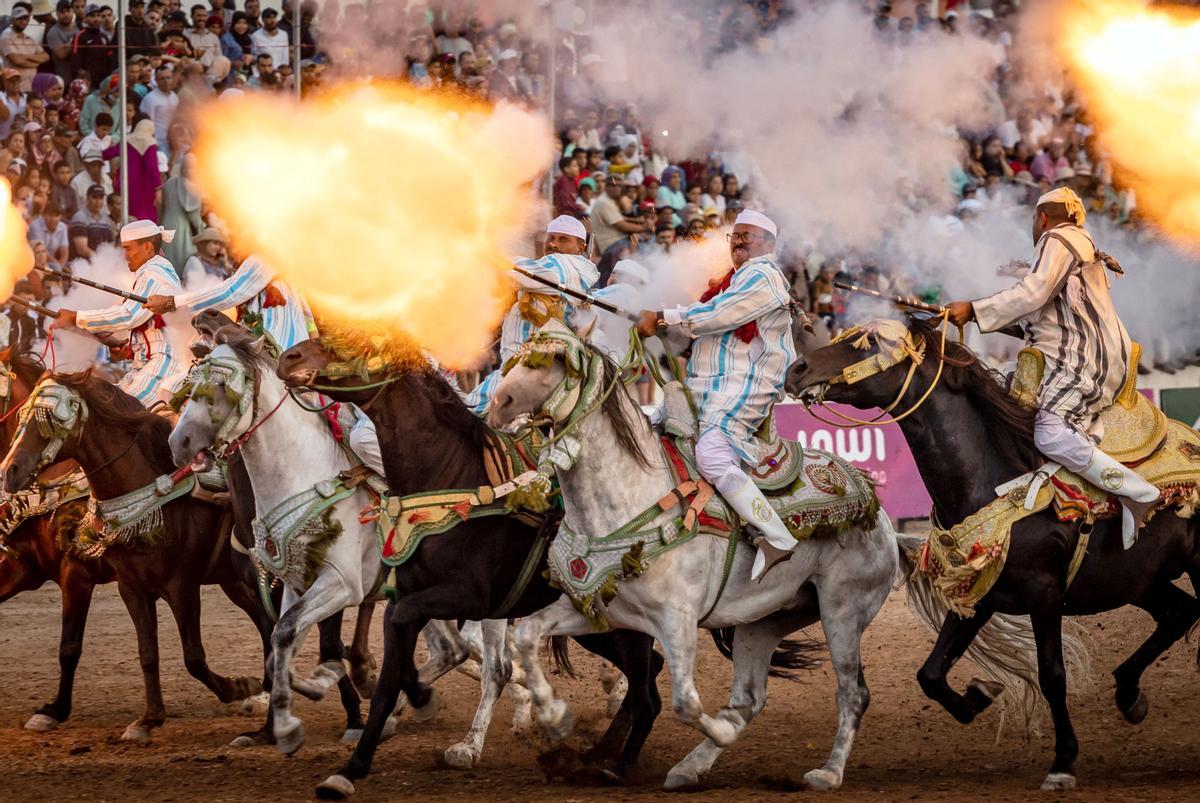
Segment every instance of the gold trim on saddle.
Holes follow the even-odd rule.
[[[910,331],[901,321],[880,320],[847,329],[832,340],[830,344],[839,343],[855,337],[852,347],[864,351],[872,348],[872,338],[878,351],[867,358],[843,368],[841,374],[830,380],[831,384],[855,384],[910,359],[915,367],[923,361],[925,353],[925,343],[915,344]]]

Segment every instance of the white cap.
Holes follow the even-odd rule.
[[[161,235],[164,243],[168,244],[173,241],[175,230],[168,230],[149,220],[134,220],[122,227],[120,234],[121,244],[138,241]]]
[[[649,282],[649,272],[644,266],[633,260],[619,260],[615,265],[611,274],[613,279],[624,284],[643,286]]]
[[[510,48],[500,52],[498,56],[498,61],[503,61],[511,59],[516,59],[520,56],[517,50]]]
[[[754,226],[762,229],[766,231],[773,237],[777,237],[777,226],[771,219],[764,214],[754,210],[746,209],[739,213],[735,221],[735,225],[741,224]]]
[[[546,229],[546,234],[553,234],[558,233],[576,237],[582,240],[586,241],[587,237],[587,232],[582,222],[576,218],[568,215],[560,215],[549,222]]]

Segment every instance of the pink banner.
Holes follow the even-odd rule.
[[[899,426],[895,424],[873,427],[839,428],[818,421],[799,404],[780,404],[775,407],[776,426],[782,437],[796,440],[804,447],[830,452],[869,472],[877,484],[877,490],[883,507],[894,520],[905,518],[927,518],[930,512],[931,502]],[[866,420],[879,414],[879,410],[863,411],[850,407],[829,404],[847,415]],[[836,421],[835,416],[826,413],[821,417]]]

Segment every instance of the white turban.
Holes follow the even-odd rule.
[[[749,225],[757,227],[766,231],[773,237],[777,237],[777,226],[771,219],[764,214],[757,211],[746,209],[739,213],[735,221],[735,225]]]
[[[587,237],[587,232],[582,222],[576,218],[568,215],[560,215],[549,222],[546,231],[547,234],[565,234],[586,241]]]
[[[167,230],[149,220],[135,220],[122,227],[120,234],[121,244],[138,241],[161,235],[163,243],[170,244],[173,240],[176,230]]]
[[[646,268],[634,260],[619,260],[615,265],[611,275],[614,282],[636,286],[644,286],[649,283],[650,276]]]

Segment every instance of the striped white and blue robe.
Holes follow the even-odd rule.
[[[157,399],[160,389],[168,394],[175,391],[188,371],[188,358],[176,354],[167,335],[163,319],[149,311],[140,302],[125,300],[121,304],[104,309],[77,311],[76,326],[83,331],[100,334],[128,332],[133,367],[118,383],[120,388],[147,407]],[[159,253],[136,270],[132,291],[139,295],[174,295],[182,291],[176,272],[167,258]]]
[[[261,317],[263,329],[281,349],[285,350],[309,338],[314,330],[312,315],[305,301],[290,285],[278,278],[278,273],[259,256],[251,255],[245,259],[235,272],[219,285],[208,290],[180,294],[175,299],[176,308],[188,308],[196,313],[209,309],[224,310],[238,308],[241,313],[251,313]],[[263,307],[264,291],[272,283],[285,299],[286,304]]]
[[[713,429],[722,431],[743,461],[752,465],[760,461],[754,435],[783,394],[787,371],[796,358],[788,285],[773,253],[750,259],[734,272],[729,287],[709,300],[662,311],[667,326],[693,340],[685,380],[698,409],[700,436]],[[739,337],[735,330],[753,321],[757,326],[757,333],[748,344]]]
[[[492,372],[473,390],[464,396],[464,402],[478,415],[485,415],[492,396],[502,377],[501,370],[504,363],[536,332],[540,325],[523,317],[521,310],[522,302],[530,303],[530,296],[549,296],[563,303],[564,322],[573,329],[586,325],[594,313],[580,309],[571,298],[512,270],[510,276],[518,288],[516,300],[504,318],[501,331],[500,350],[501,367]],[[599,273],[595,265],[585,257],[576,255],[548,254],[536,260],[526,258],[514,260],[515,265],[530,273],[554,281],[581,292],[587,292],[598,281]]]

